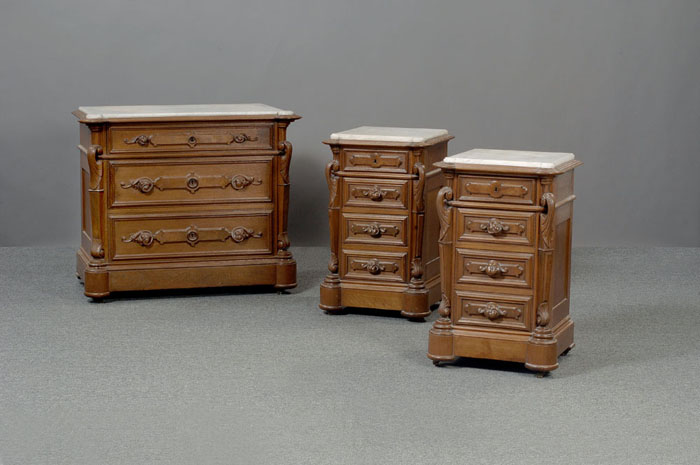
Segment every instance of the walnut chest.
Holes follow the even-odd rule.
[[[558,356],[573,347],[574,326],[569,314],[572,221],[573,207],[573,169],[581,164],[572,154],[475,149],[449,158],[438,164],[445,176],[445,186],[440,190],[436,201],[441,224],[438,242],[441,256],[442,296],[438,319],[430,331],[428,357],[436,363],[453,360],[458,356],[523,362],[529,370],[547,372],[558,368]]]
[[[447,143],[452,137],[445,130],[404,128],[362,127],[334,134],[325,143],[331,147],[333,158],[326,167],[326,175],[330,192],[329,211],[331,256],[328,267],[329,273],[321,285],[320,308],[327,312],[336,312],[346,307],[364,307],[400,311],[404,317],[421,319],[430,314],[430,304],[438,302],[440,294],[439,260],[436,239],[439,227],[435,203],[436,195],[443,182],[441,170],[433,167],[433,163],[443,159],[447,152]]]
[[[85,294],[96,299],[116,291],[246,285],[271,285],[282,289],[296,286],[296,264],[288,250],[287,223],[289,192],[289,169],[293,146],[286,139],[287,125],[300,117],[291,112],[260,104],[200,105],[81,107],[74,113],[80,124],[81,210],[81,245],[77,255],[77,275],[84,283]]]

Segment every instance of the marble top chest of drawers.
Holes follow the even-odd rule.
[[[117,291],[247,285],[272,285],[280,289],[296,286],[296,264],[288,250],[287,215],[289,192],[289,169],[293,146],[286,139],[287,125],[300,117],[291,112],[260,104],[236,104],[232,105],[212,105],[81,107],[73,113],[80,122],[80,153],[82,214],[81,245],[77,255],[77,275],[84,283],[85,294],[96,299]]]
[[[436,363],[451,361],[458,356],[523,362],[528,369],[543,373],[557,368],[559,355],[573,347],[573,323],[569,315],[569,302],[574,168],[581,164],[572,154],[475,149],[446,159],[437,165],[444,171],[445,183],[436,200],[441,223],[439,238],[442,281],[442,297],[438,319],[430,331],[428,357]]]
[[[439,301],[439,260],[436,239],[439,227],[435,203],[436,195],[443,182],[441,170],[433,167],[433,163],[443,159],[446,154],[448,141],[453,138],[444,130],[405,128],[362,127],[334,134],[324,142],[330,146],[334,157],[325,168],[330,194],[329,211],[331,256],[328,267],[329,273],[321,286],[320,307],[327,312],[337,312],[346,307],[362,307],[401,311],[402,316],[420,319],[430,314],[430,305]]]

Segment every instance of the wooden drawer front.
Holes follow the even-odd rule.
[[[492,210],[458,209],[458,219],[457,224],[459,241],[474,241],[531,246],[535,246],[536,228],[536,213],[512,212]]]
[[[405,151],[388,151],[384,150],[380,151],[372,150],[350,149],[344,149],[343,164],[343,169],[347,171],[393,172],[405,173],[409,172],[407,165],[408,159],[408,153]]]
[[[536,179],[480,176],[459,176],[459,200],[468,201],[526,204],[533,205],[536,194]]]
[[[532,297],[528,296],[493,294],[485,293],[465,292],[457,290],[456,293],[457,301],[452,310],[454,325],[472,325],[487,326],[525,330],[530,328]]]
[[[233,202],[263,202],[272,200],[272,160],[239,160],[233,159],[225,162],[207,163],[187,163],[150,161],[146,163],[118,161],[110,163],[112,186],[110,190],[110,202],[112,206],[202,203]]]
[[[192,152],[212,150],[220,151],[260,149],[272,149],[272,124],[262,124],[260,125],[228,126],[213,127],[209,126],[180,126],[176,127],[154,126],[134,126],[122,127],[118,126],[110,128],[111,153],[125,152],[150,152],[165,151]]]
[[[344,189],[343,191],[344,205],[351,206],[377,208],[399,208],[404,209],[408,208],[408,180],[386,180],[351,178],[343,178]]]
[[[347,213],[343,213],[344,228],[343,235],[343,241],[347,244],[370,244],[400,246],[407,246],[407,216],[373,215],[362,215]]]
[[[382,253],[366,251],[354,251],[344,250],[341,268],[341,278],[385,282],[405,282],[407,253]]]
[[[138,218],[111,218],[114,242],[114,259],[187,257],[240,255],[251,254],[267,254],[272,252],[271,227],[271,211],[264,212],[243,212],[217,216],[191,215],[167,215]]]
[[[458,284],[481,284],[506,286],[532,289],[534,269],[534,254],[481,251],[457,248],[458,258]]]

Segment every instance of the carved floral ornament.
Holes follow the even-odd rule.
[[[392,262],[387,262],[381,261],[375,258],[367,260],[353,260],[351,263],[351,268],[356,271],[359,270],[363,270],[373,275],[377,275],[383,272],[387,272],[394,273],[398,271],[399,267],[396,263]]]
[[[371,200],[376,202],[380,202],[386,198],[393,200],[398,199],[400,194],[396,189],[381,189],[378,185],[374,185],[366,188],[357,188],[353,189],[353,196],[357,198],[367,198]]]
[[[136,144],[143,147],[151,146],[156,147],[160,146],[179,145],[185,144],[191,148],[193,148],[199,144],[233,144],[231,143],[241,144],[250,141],[258,141],[258,136],[254,137],[244,133],[231,134],[223,138],[205,134],[197,134],[195,133],[186,135],[184,140],[181,139],[182,135],[177,135],[173,136],[163,135],[159,138],[160,142],[156,142],[156,135],[151,134],[149,135],[144,134],[138,135],[130,139],[125,137],[124,143],[128,145]]]
[[[480,315],[492,321],[504,318],[520,319],[523,310],[515,306],[505,305],[490,301],[483,303],[473,303],[465,302],[465,309],[467,314],[472,315]]]
[[[132,235],[122,237],[122,241],[126,243],[132,242],[144,247],[151,247],[156,241],[160,244],[175,243],[187,243],[192,247],[196,246],[198,242],[208,242],[215,241],[224,242],[229,239],[236,243],[240,243],[252,238],[258,238],[262,237],[262,232],[255,232],[254,230],[241,226],[228,229],[223,227],[219,228],[200,228],[195,225],[192,225],[184,229],[160,230],[153,232],[149,230],[141,230],[131,234]]]
[[[237,174],[230,176],[201,176],[195,173],[189,173],[183,177],[158,177],[154,179],[148,177],[144,177],[120,183],[120,185],[123,189],[127,189],[131,188],[148,195],[155,188],[161,191],[172,189],[185,189],[193,194],[203,187],[221,188],[225,188],[230,185],[234,190],[242,190],[251,185],[258,185],[262,184],[262,179],[252,176]]]
[[[396,227],[391,225],[382,225],[377,222],[373,222],[366,224],[354,223],[351,227],[351,232],[355,234],[365,234],[370,236],[374,238],[379,238],[385,235],[397,236],[400,230]]]

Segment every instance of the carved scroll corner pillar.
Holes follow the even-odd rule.
[[[424,271],[422,257],[422,248],[424,227],[425,213],[424,191],[425,187],[425,167],[421,162],[415,162],[413,171],[416,177],[413,188],[413,214],[414,225],[413,232],[415,236],[413,242],[414,246],[413,257],[411,263],[411,276],[409,285],[410,289],[417,290],[421,290],[425,288],[423,277]]]
[[[338,185],[339,180],[337,174],[339,167],[339,161],[335,158],[328,162],[325,169],[325,173],[329,191],[329,204],[328,208],[329,220],[330,242],[331,253],[328,265],[328,269],[330,274],[326,279],[334,283],[339,282],[338,273],[338,256],[339,216]]]
[[[103,219],[103,212],[104,182],[103,180],[104,162],[100,157],[103,153],[103,148],[99,145],[90,145],[87,150],[87,158],[89,169],[89,175],[90,179],[88,191],[89,195],[92,240],[90,252],[91,256],[95,258],[104,258],[105,254],[103,243],[104,232]]]
[[[452,242],[451,238],[452,218],[452,208],[449,203],[453,198],[453,189],[449,186],[444,186],[439,191],[436,198],[436,205],[440,227],[440,231],[438,239],[440,259],[441,275],[441,288],[442,294],[438,312],[440,316],[432,328],[436,331],[445,331],[451,329],[451,311],[450,300],[452,280],[451,272],[452,266]]]
[[[425,208],[424,201],[425,175],[425,168],[423,164],[417,161],[414,166],[414,173],[417,177],[414,181],[414,209],[419,212],[423,212]]]
[[[280,152],[278,184],[278,218],[277,253],[278,257],[287,258],[292,256],[288,250],[290,246],[290,241],[288,235],[289,186],[290,182],[289,172],[292,153],[292,143],[283,139],[279,144],[278,148]]]
[[[291,142],[284,140],[279,143],[278,150],[280,150],[281,159],[280,160],[280,169],[281,181],[285,184],[289,184],[289,171],[293,148]]]

